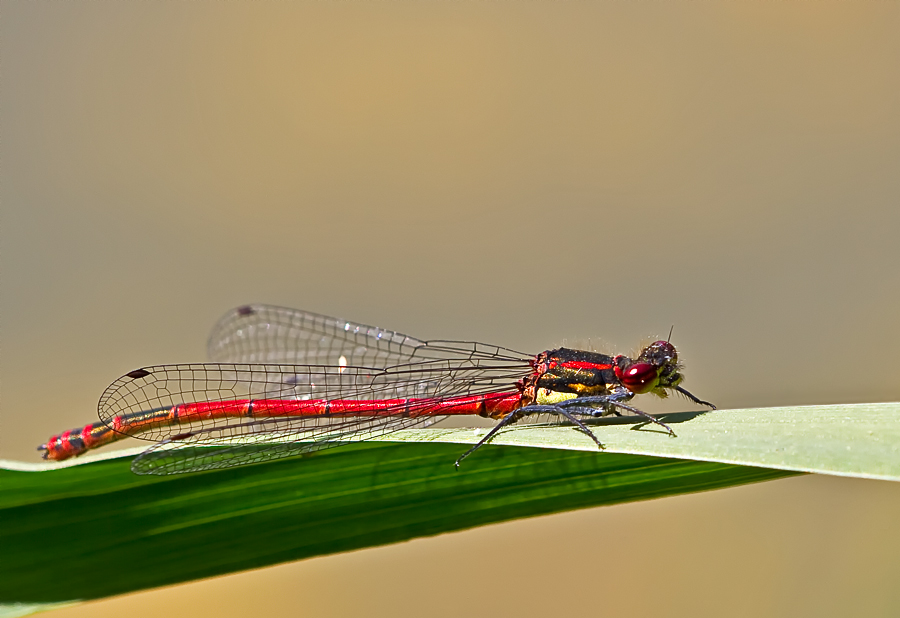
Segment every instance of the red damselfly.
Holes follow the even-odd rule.
[[[643,348],[635,358],[562,348],[531,355],[492,345],[455,341],[423,341],[399,333],[293,309],[252,304],[230,311],[215,325],[207,347],[211,363],[152,366],[132,371],[112,383],[99,399],[99,422],[59,434],[39,447],[45,459],[62,460],[129,436],[157,442],[132,462],[135,473],[170,474],[236,466],[292,456],[431,423],[456,415],[479,415],[500,421],[474,446],[460,456],[456,465],[506,426],[533,414],[551,414],[570,422],[604,448],[582,420],[629,411],[675,434],[668,425],[628,403],[635,395],[649,393],[662,397],[674,390],[695,403],[715,409],[680,386],[683,379],[675,347],[668,341],[657,341]]]

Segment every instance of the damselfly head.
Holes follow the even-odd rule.
[[[659,366],[675,363],[677,363],[677,352],[674,346],[667,341],[659,340],[643,348],[637,359],[640,362],[649,362]]]
[[[684,378],[679,371],[679,367],[676,348],[667,341],[656,341],[643,349],[634,361],[630,361],[624,357],[618,357],[614,372],[624,386],[636,394],[641,394],[651,392],[664,399],[667,395],[666,389],[676,388]]]

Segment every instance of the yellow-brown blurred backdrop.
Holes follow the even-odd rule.
[[[30,460],[48,435],[94,419],[96,399],[108,382],[139,365],[203,360],[206,331],[228,307],[252,301],[295,306],[429,337],[477,339],[529,351],[589,337],[622,351],[674,324],[691,391],[724,407],[898,400],[900,370],[900,5],[893,2],[65,2],[1,0],[0,5],[0,326],[2,401],[0,456]],[[900,610],[900,535],[896,530],[900,485],[806,476],[752,487],[535,519],[290,565],[63,610],[57,616],[313,615],[317,616],[664,615],[896,615]]]

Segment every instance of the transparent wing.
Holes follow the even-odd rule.
[[[214,362],[241,363],[277,363],[385,368],[416,361],[477,358],[487,361],[498,358],[510,360],[529,360],[531,356],[500,347],[466,342],[438,341],[424,341],[397,332],[295,309],[261,304],[253,304],[235,308],[224,315],[213,328],[208,341],[208,359]]]
[[[427,424],[454,413],[477,413],[471,396],[502,397],[517,394],[516,381],[531,372],[529,362],[472,352],[479,347],[473,343],[464,358],[423,360],[387,368],[312,365],[228,364],[223,363],[155,366],[133,371],[110,385],[101,397],[98,416],[112,430],[143,439],[162,441],[133,462],[136,472],[163,474],[234,466],[301,454],[352,440],[367,439],[401,429]],[[462,355],[466,348],[449,348]],[[211,451],[210,446],[227,447]]]
[[[370,367],[385,367],[408,362],[425,343],[401,333],[299,310],[260,304],[239,307],[228,312],[215,324],[208,341],[208,358],[215,362],[316,364],[337,366],[341,364]]]
[[[296,442],[292,431],[280,431],[271,423],[256,425],[258,434],[251,433],[254,423],[249,423],[243,440],[222,441],[217,434],[222,432],[215,430],[206,430],[191,434],[195,439],[188,443],[170,440],[159,441],[132,461],[132,472],[145,475],[168,475],[242,466],[295,456],[341,445],[352,440],[361,440],[383,435],[403,429],[425,426],[442,418],[436,416],[404,419],[386,419],[368,423],[369,431],[357,424],[342,433],[338,427],[334,428],[330,437],[308,442]]]

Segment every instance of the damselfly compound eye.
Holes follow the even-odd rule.
[[[619,378],[628,389],[637,394],[641,394],[653,389],[658,384],[658,368],[650,363],[637,363],[632,365],[623,371],[620,370],[616,372]]]

